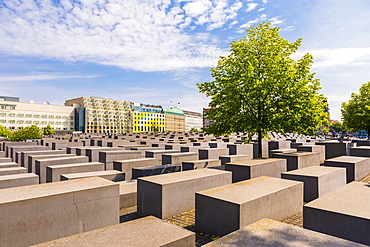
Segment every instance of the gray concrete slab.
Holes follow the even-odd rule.
[[[104,171],[105,169],[104,164],[99,162],[90,162],[88,163],[79,163],[73,164],[54,165],[46,166],[46,182],[54,182],[61,181],[61,175],[64,174],[76,173],[87,172],[100,171]]]
[[[325,161],[324,166],[337,167],[342,167],[346,168],[346,174],[347,172],[346,180],[347,178],[347,183],[354,181],[358,181],[364,178],[370,174],[370,158],[363,157],[347,156],[341,156],[336,158],[328,159]]]

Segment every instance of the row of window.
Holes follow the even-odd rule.
[[[15,106],[13,106],[1,105],[1,109],[11,109],[11,110],[15,109]]]
[[[0,117],[17,117],[36,118],[40,118],[59,119],[67,119],[69,118],[66,116],[59,116],[47,115],[43,115],[33,114],[35,115],[29,114],[20,114],[10,113],[8,114],[4,113],[0,113]],[[73,120],[73,116],[72,115],[69,119]]]
[[[69,122],[56,122],[38,121],[33,121],[13,120],[6,120],[2,119],[1,118],[0,123],[7,123],[16,124],[14,123],[21,124],[36,124],[48,125],[46,124],[55,125],[66,125],[71,124],[69,125],[74,125],[74,123],[73,122],[67,123]]]

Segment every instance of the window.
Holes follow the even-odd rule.
[[[26,121],[26,124],[32,124],[32,121]]]
[[[47,115],[42,115],[41,118],[45,118],[43,119],[47,118]]]
[[[10,106],[10,109],[15,109],[15,106]]]
[[[24,117],[24,114],[17,114],[17,117]]]
[[[32,114],[26,114],[27,119],[28,118],[31,118],[32,116]]]
[[[49,121],[49,124],[52,125],[55,123],[53,121]]]
[[[38,123],[39,125],[39,121],[34,121],[33,123],[37,125]]]
[[[15,120],[9,120],[8,123],[14,124],[15,122]]]
[[[63,117],[59,116],[54,117],[57,119],[61,119]]]
[[[17,123],[19,124],[23,124],[25,122],[22,120],[18,120]]]
[[[32,116],[35,118],[40,118],[40,115],[36,115],[38,114]]]
[[[2,120],[4,119],[0,120],[0,123],[6,123],[6,120]]]
[[[5,117],[7,115],[4,113],[0,113],[1,118],[2,117]]]
[[[56,122],[56,125],[61,125],[61,122]]]
[[[53,115],[49,115],[48,118],[50,119],[54,119],[54,116]]]
[[[47,123],[47,121],[42,121],[41,124],[46,125]]]
[[[67,116],[63,116],[63,119],[67,119],[68,117]]]

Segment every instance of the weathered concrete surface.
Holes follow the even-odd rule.
[[[191,210],[195,208],[195,192],[231,183],[231,173],[229,172],[210,169],[200,169],[198,170],[193,170],[176,173],[153,176],[138,179],[137,189],[138,199],[138,215],[141,216],[153,215],[163,219],[184,212]]]
[[[88,232],[65,238],[37,245],[39,247],[53,246],[57,247],[68,246],[92,247],[111,246],[136,246],[155,247],[159,246],[166,247],[190,247],[195,246],[195,233],[174,225],[162,221],[152,216],[150,216],[139,219],[116,225]]]
[[[202,191],[196,193],[196,229],[202,232],[221,236],[237,230],[261,219],[268,218],[281,221],[289,217],[302,211],[303,201],[303,183],[295,181],[269,177],[261,177]]]
[[[3,157],[4,158],[0,158],[0,164],[3,163],[7,163],[12,162],[12,159],[11,158]]]
[[[123,160],[136,159],[141,158],[141,156],[140,151],[126,150],[115,150],[113,151],[100,151],[99,154],[99,162],[105,163],[105,169],[108,170],[112,170],[113,168],[113,161],[118,160]]]
[[[344,141],[345,142],[333,141],[324,141],[322,142],[316,142],[315,145],[324,145],[325,147],[325,159],[328,159],[341,156],[349,155],[349,152],[350,148],[356,146],[356,143],[352,143]]]
[[[206,149],[200,149],[198,150],[199,156],[199,160],[206,159],[219,159],[220,156],[225,156],[229,155],[229,149],[227,148],[210,148]]]
[[[323,163],[325,160],[325,146],[321,145],[305,145],[297,147],[297,151],[302,152],[318,152],[320,157],[320,163]]]
[[[22,151],[21,154],[20,161],[20,165],[27,168],[29,167],[28,160],[29,162],[29,158],[27,158],[31,155],[43,155],[60,154],[64,154],[66,153],[62,150],[43,150],[41,151]],[[29,172],[32,172],[30,169]]]
[[[60,154],[56,154],[38,155],[33,155],[33,154],[28,156],[28,172],[31,172],[36,173],[36,164],[35,166],[36,160],[45,159],[55,158],[68,157],[77,157],[77,156],[73,154],[69,154],[61,153]],[[63,151],[61,150],[53,150],[56,151]]]
[[[12,167],[8,168],[1,168],[0,171],[0,176],[7,175],[19,174],[26,173],[28,172],[26,168],[22,167]]]
[[[84,156],[73,156],[71,157],[49,158],[50,159],[39,159],[35,160],[35,172],[38,176],[39,174],[40,182],[41,183],[46,183],[46,167],[52,165],[62,165],[66,164],[83,163],[87,163],[88,161],[88,157]]]
[[[347,178],[347,183],[354,181],[358,181],[364,178],[368,175],[370,174],[370,158],[363,157],[347,156],[341,156],[335,158],[329,159],[325,161],[324,166],[338,167],[342,167],[346,168]]]
[[[112,182],[101,178],[89,178],[77,180],[26,186],[0,190],[0,246],[28,246],[104,227],[119,223],[119,185]]]
[[[61,181],[61,174],[77,173],[86,172],[100,171],[104,171],[104,165],[103,163],[95,162],[90,162],[86,163],[67,164],[59,165],[54,165],[46,166],[46,182],[54,182]]]
[[[113,181],[114,182],[124,181],[125,179],[125,174],[119,171],[113,170],[104,170],[102,171],[96,171],[86,172],[76,173],[62,174],[60,175],[61,181],[67,180],[71,180],[84,178],[93,177],[98,177]]]
[[[149,150],[151,151],[146,151],[145,153],[145,157],[148,158],[157,158],[160,164],[162,164],[162,154],[173,153],[177,153],[180,151],[174,150]]]
[[[367,245],[370,245],[370,236],[369,232],[370,226],[370,212],[369,208],[370,194],[370,187],[369,183],[354,182],[329,193],[324,196],[304,205],[303,213],[304,219],[303,226],[308,229],[327,234],[345,239]]]
[[[15,187],[31,185],[37,184],[39,183],[39,179],[37,175],[32,173],[21,173],[23,174],[6,175],[0,176],[0,189],[10,188]]]
[[[156,158],[141,158],[139,159],[117,160],[113,161],[113,169],[121,171],[125,173],[125,180],[131,180],[132,178],[132,168],[141,167],[147,167],[160,165],[159,160]]]
[[[357,243],[338,238],[328,235],[293,226],[273,220],[267,219],[265,218],[234,232],[203,246],[206,247],[248,247],[263,246],[267,247],[300,246],[314,246],[318,247],[320,246],[324,247],[328,246],[337,247],[365,247],[365,246]]]
[[[174,153],[162,154],[162,164],[164,165],[168,164],[177,165],[182,165],[182,162],[187,161],[198,160],[198,153],[196,152],[186,152],[184,153]]]
[[[284,172],[281,174],[281,178],[304,182],[304,201],[308,202],[320,197],[334,190],[346,185],[346,172],[345,168],[328,167],[320,166],[314,166],[295,170],[288,172]]]
[[[132,181],[128,181],[116,182],[119,184],[120,188],[120,208],[125,208],[132,207],[137,205],[137,181],[135,180],[130,180]]]
[[[248,155],[252,157],[253,159],[253,144],[227,144],[227,148],[229,149],[229,155]]]
[[[9,162],[7,163],[0,163],[0,169],[3,168],[15,167],[19,167],[19,165],[17,163],[13,162]]]
[[[250,160],[254,158],[253,157],[252,155],[229,155],[227,156],[220,156],[219,158],[221,161],[221,165],[225,165],[226,163],[235,162],[246,160]]]
[[[225,171],[232,171],[233,183],[249,179],[265,176],[280,178],[281,177],[281,173],[286,171],[287,164],[286,166],[286,160],[284,159],[268,158],[270,159],[260,159],[246,160],[237,162],[233,162],[225,164]]]
[[[208,160],[204,160],[186,161],[182,162],[182,171],[199,169],[203,169],[205,168],[221,166],[221,160],[219,159],[206,159]]]
[[[283,158],[287,160],[287,171],[296,170],[294,169],[299,169],[312,166],[320,166],[320,153],[314,152],[298,152],[294,153],[273,153],[272,156],[274,158]]]
[[[49,147],[41,146],[35,145],[37,146],[22,146],[10,147],[12,154],[13,161],[17,163],[21,164],[21,153],[24,151],[41,151],[50,150],[50,148]]]

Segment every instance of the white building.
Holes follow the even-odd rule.
[[[10,101],[8,97],[0,96],[0,125],[9,129],[15,130],[33,125],[35,125],[40,128],[43,128],[49,125],[55,130],[74,130],[74,107],[64,106],[51,105],[46,102],[45,104],[29,103],[24,103],[16,101]]]
[[[183,111],[185,115],[185,131],[188,132],[189,132],[191,128],[194,128],[198,130],[199,132],[203,126],[203,117],[201,113],[184,110]]]

